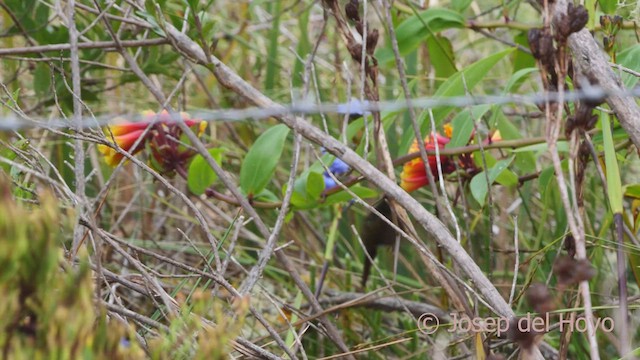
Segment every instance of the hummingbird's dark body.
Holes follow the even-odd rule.
[[[366,218],[360,233],[366,250],[369,256],[365,255],[361,287],[362,286],[363,290],[370,274],[371,262],[369,258],[374,261],[377,254],[378,246],[386,245],[389,246],[394,244],[395,240],[395,231],[388,223],[384,221],[376,214],[371,211]],[[392,212],[389,204],[385,197],[375,205],[375,209],[392,222]]]

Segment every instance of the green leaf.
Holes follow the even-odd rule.
[[[496,112],[494,118],[496,122],[495,125],[499,131],[503,140],[508,140],[521,139],[522,137],[521,131],[516,127],[508,117],[504,115],[501,109],[494,109]],[[523,171],[524,172],[532,172],[536,171],[536,159],[534,154],[530,152],[518,152],[514,161],[514,166]]]
[[[429,53],[429,59],[435,71],[436,79],[447,79],[458,71],[454,63],[455,56],[452,45],[448,38],[438,35],[427,37],[426,43]],[[441,82],[443,80],[437,80]]]
[[[609,14],[614,14],[618,6],[618,0],[598,0],[600,7],[604,13]]]
[[[48,64],[41,62],[37,63],[33,78],[34,84],[34,89],[37,96],[42,97],[50,95],[51,91],[51,74]]]
[[[605,111],[601,111],[601,116],[600,116],[603,133],[603,137],[605,158],[607,185],[609,201],[613,214],[622,214],[622,188],[615,148],[613,141],[609,119],[609,115]]]
[[[488,189],[489,184],[487,184],[485,172],[484,171],[474,176],[470,183],[470,189],[472,194],[474,198],[479,204],[484,205],[487,195]],[[488,172],[489,183],[493,184],[501,173],[506,170],[511,163],[515,157],[511,157],[497,162]]]
[[[254,195],[260,192],[268,183],[275,171],[278,162],[282,154],[286,138],[289,132],[289,128],[286,125],[282,124],[274,126],[259,136],[247,154],[243,162],[240,173],[240,186],[247,196]]]
[[[535,72],[538,72],[538,68],[534,67],[524,68],[520,69],[512,74],[504,89],[502,93],[503,94],[511,93],[515,91],[529,75]]]
[[[630,185],[625,185],[623,188],[624,192],[624,196],[636,199],[640,199],[640,184],[628,184]]]
[[[432,7],[419,14],[409,17],[398,26],[396,30],[396,36],[401,56],[405,56],[414,50],[430,36],[438,32],[451,28],[463,28],[465,24],[465,18],[459,13],[449,9]],[[394,60],[394,55],[390,46],[378,49],[375,55],[379,63],[382,64]]]
[[[490,108],[490,105],[479,105],[471,108],[471,111],[466,109],[459,113],[452,121],[453,132],[451,141],[444,148],[455,148],[464,146],[468,144],[474,129],[474,121],[481,118]]]
[[[629,69],[633,70],[637,72],[640,71],[640,45],[635,45],[627,48],[617,54],[616,59],[617,63]],[[633,88],[638,83],[639,78],[631,74],[624,72],[620,71],[619,73],[625,88]]]
[[[209,165],[206,160],[201,154],[197,154],[193,159],[189,165],[188,170],[187,182],[188,188],[192,193],[199,196],[204,193],[206,189],[212,185],[217,179],[217,175]],[[208,150],[210,154],[219,165],[222,163],[222,154],[223,150],[219,148],[213,148]]]
[[[474,63],[450,77],[447,81],[440,86],[434,95],[434,98],[441,98],[465,95],[465,83],[469,91],[482,80],[497,63],[507,55],[513,52],[516,48],[511,48],[506,50],[496,53]],[[433,109],[433,114],[437,125],[456,107],[450,106],[444,106]],[[428,111],[424,111],[418,120],[421,127],[422,134],[429,133],[430,123]],[[409,131],[404,134],[401,150],[404,154],[407,152],[415,137],[413,131]]]
[[[294,192],[292,193],[291,204],[298,209],[305,209],[312,208],[316,206],[324,189],[324,179],[321,172],[314,171],[313,166],[304,172],[294,183]],[[286,186],[283,186],[283,195],[286,190]]]
[[[521,50],[519,50],[513,53],[513,66],[514,72],[525,68],[531,68],[535,67],[535,60],[532,55]],[[522,46],[527,49],[529,48],[528,37],[527,31],[522,31],[517,34],[514,38],[514,42]]]
[[[549,196],[552,192],[553,187],[554,188],[555,184],[553,181],[555,172],[553,166],[549,166],[541,171],[540,175],[538,179],[542,202],[546,205],[548,204]]]

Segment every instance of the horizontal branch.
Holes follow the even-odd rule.
[[[10,55],[18,55],[36,53],[55,51],[61,51],[70,50],[71,47],[69,43],[63,43],[61,44],[57,44],[34,46],[26,47],[8,48],[0,49],[0,57]],[[136,47],[168,44],[169,40],[162,38],[155,38],[157,39],[135,40],[125,40],[119,42],[122,47]],[[116,42],[112,41],[99,41],[95,42],[88,42],[78,43],[78,49],[99,49],[112,48],[115,50],[117,46]]]

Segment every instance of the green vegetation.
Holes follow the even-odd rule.
[[[73,359],[349,358],[494,358],[541,353],[547,358],[629,358],[640,355],[640,163],[638,154],[640,118],[629,117],[611,99],[624,89],[598,91],[617,75],[626,90],[638,85],[640,44],[636,36],[640,5],[637,1],[588,0],[562,14],[538,1],[409,0],[231,1],[162,0],[113,2],[78,0],[74,2],[0,0],[0,358]],[[547,333],[477,331],[448,332],[453,318],[525,317],[534,313],[550,316]],[[601,321],[590,339],[588,331],[560,331],[557,319],[568,314],[615,322],[611,333]],[[583,55],[568,38],[586,27],[601,53]],[[424,313],[435,313],[442,327],[429,334]],[[593,75],[602,54],[613,72]],[[623,106],[631,115],[639,112],[634,101]],[[387,224],[371,212],[372,206],[389,218]],[[418,131],[428,153],[419,154]]]

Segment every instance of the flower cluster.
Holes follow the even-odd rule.
[[[401,174],[401,186],[405,191],[410,192],[428,184],[429,182],[424,162],[418,157],[404,164],[403,170]],[[424,139],[425,147],[427,151],[436,149],[436,144],[441,151],[450,141],[450,137],[444,136],[437,133],[433,133]],[[451,158],[444,156],[440,156],[440,162],[443,174],[448,174],[454,172],[456,168]],[[427,159],[429,163],[429,167],[434,177],[438,177],[437,157],[434,155],[429,155]],[[419,152],[418,142],[415,139],[410,148],[409,153]]]
[[[424,162],[418,157],[404,164],[403,170],[401,174],[401,186],[406,192],[411,192],[429,184],[429,182]],[[442,150],[451,140],[453,129],[451,125],[448,124],[443,126],[445,135],[441,135],[437,133],[433,133],[424,139],[426,151],[434,151],[437,145],[438,149]],[[478,170],[473,160],[473,154],[462,154],[457,156],[458,160],[458,167],[468,172],[477,172]],[[456,165],[455,161],[452,157],[440,155],[439,160],[443,175],[450,174],[456,171]],[[427,159],[433,176],[437,181],[438,173],[438,157],[434,155],[428,155]],[[495,131],[492,135],[485,139],[484,143],[489,144],[502,139],[499,131]],[[417,140],[415,139],[410,148],[409,153],[414,153],[419,151]],[[472,133],[469,140],[471,141],[474,137],[474,133]]]
[[[104,157],[106,163],[111,166],[117,166],[123,158],[123,154],[116,150],[116,146],[133,155],[144,149],[149,149],[151,155],[150,162],[155,169],[165,173],[183,169],[190,158],[194,156],[195,152],[184,145],[181,139],[182,131],[169,113],[165,110],[158,114],[152,111],[143,111],[142,120],[137,122],[131,122],[121,118],[118,124],[109,126],[104,129],[107,138],[116,142],[112,145],[99,144],[97,149]],[[186,113],[180,113],[181,119],[201,137],[208,123],[199,120],[193,119]]]

